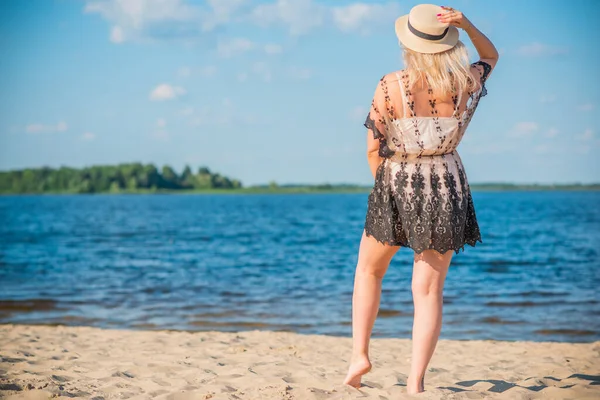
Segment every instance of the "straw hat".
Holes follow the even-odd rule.
[[[442,7],[431,4],[420,4],[412,8],[409,14],[399,17],[395,23],[395,31],[398,38],[402,45],[412,50],[423,53],[436,53],[445,51],[454,47],[458,41],[459,33],[457,27],[438,21],[436,15],[445,11]]]

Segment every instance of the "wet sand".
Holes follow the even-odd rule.
[[[113,330],[87,327],[44,326],[0,324],[0,398],[17,399],[75,398],[96,399],[287,399],[352,399],[356,398],[391,399],[595,399],[600,398],[600,342],[584,343],[474,341],[440,340],[425,379],[425,392],[414,396],[407,395],[405,385],[410,363],[410,339],[373,338],[371,344],[372,371],[363,377],[363,385],[359,390],[341,384],[346,373],[351,349],[351,338],[266,331],[220,332],[200,332]]]

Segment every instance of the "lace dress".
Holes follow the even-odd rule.
[[[460,142],[482,96],[486,95],[485,82],[492,66],[482,61],[471,64],[474,75],[479,72],[480,84],[470,91],[459,93],[454,90],[449,100],[443,102],[434,97],[432,87],[416,90],[414,94],[408,86],[408,76],[402,71],[384,76],[379,82],[365,125],[379,141],[379,155],[384,158],[377,170],[374,185],[368,197],[368,206],[364,228],[366,234],[385,244],[412,248],[417,254],[427,249],[434,249],[441,253],[452,250],[458,253],[467,244],[474,247],[477,241],[482,242],[470,189],[464,167],[456,149]],[[400,118],[396,111],[401,109],[403,113]]]

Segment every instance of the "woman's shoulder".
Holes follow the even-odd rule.
[[[385,74],[379,78],[379,86],[384,86],[388,85],[392,83],[397,84],[401,78],[404,72],[404,70],[399,70],[395,71],[392,71]]]
[[[398,70],[392,71],[383,76],[386,80],[391,81],[391,80],[396,81],[400,80],[403,75],[405,74],[405,70],[403,69]]]

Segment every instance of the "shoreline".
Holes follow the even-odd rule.
[[[23,192],[0,192],[0,196],[55,196],[62,195],[66,196],[77,195],[205,195],[223,194],[228,195],[235,195],[270,194],[274,195],[287,194],[368,194],[372,189],[372,185],[329,185],[319,185],[309,186],[293,185],[287,186],[283,185],[276,188],[270,188],[262,186],[255,186],[242,188],[202,189],[145,189],[89,192],[63,191]],[[514,193],[521,192],[600,192],[600,184],[485,184],[478,184],[474,183],[469,185],[472,192]]]
[[[324,336],[345,339],[351,338],[351,329],[350,327],[347,334],[336,334],[326,333],[304,332],[288,330],[280,330],[266,327],[262,323],[238,325],[242,330],[231,329],[227,330],[206,329],[164,328],[151,324],[143,324],[119,327],[115,326],[110,327],[106,326],[88,325],[84,322],[73,324],[62,322],[33,322],[29,321],[19,322],[0,322],[0,327],[7,326],[20,326],[43,327],[58,328],[62,327],[67,328],[91,328],[95,329],[138,332],[142,332],[189,333],[193,334],[214,332],[215,333],[241,333],[251,331],[286,333],[305,336],[309,335],[318,336]],[[543,340],[521,339],[507,339],[471,338],[467,339],[461,338],[440,338],[440,340],[460,342],[489,342],[512,343],[546,343],[583,344],[600,343],[600,339],[596,338],[591,338],[591,331],[570,330],[567,332],[572,334],[571,338],[578,338],[581,340]],[[410,333],[400,336],[396,336],[392,337],[383,335],[377,332],[373,332],[371,337],[378,340],[386,339],[410,340]],[[209,321],[206,326],[215,327]],[[377,318],[384,318],[380,314]],[[583,338],[589,338],[587,341]],[[583,332],[579,334],[576,332]]]
[[[351,352],[351,337],[254,330],[240,332],[106,329],[83,326],[1,324],[0,329],[0,397],[10,399],[91,398],[235,399],[348,399],[369,396],[376,398],[416,398],[429,399],[462,398],[479,399],[496,398],[509,399],[566,398],[589,399],[600,397],[600,341],[584,343],[440,339],[425,378],[425,392],[417,396],[406,396],[405,384],[410,365],[410,339],[376,338],[371,339],[370,354],[374,369],[363,377],[363,386],[358,390],[341,384],[346,372]]]

